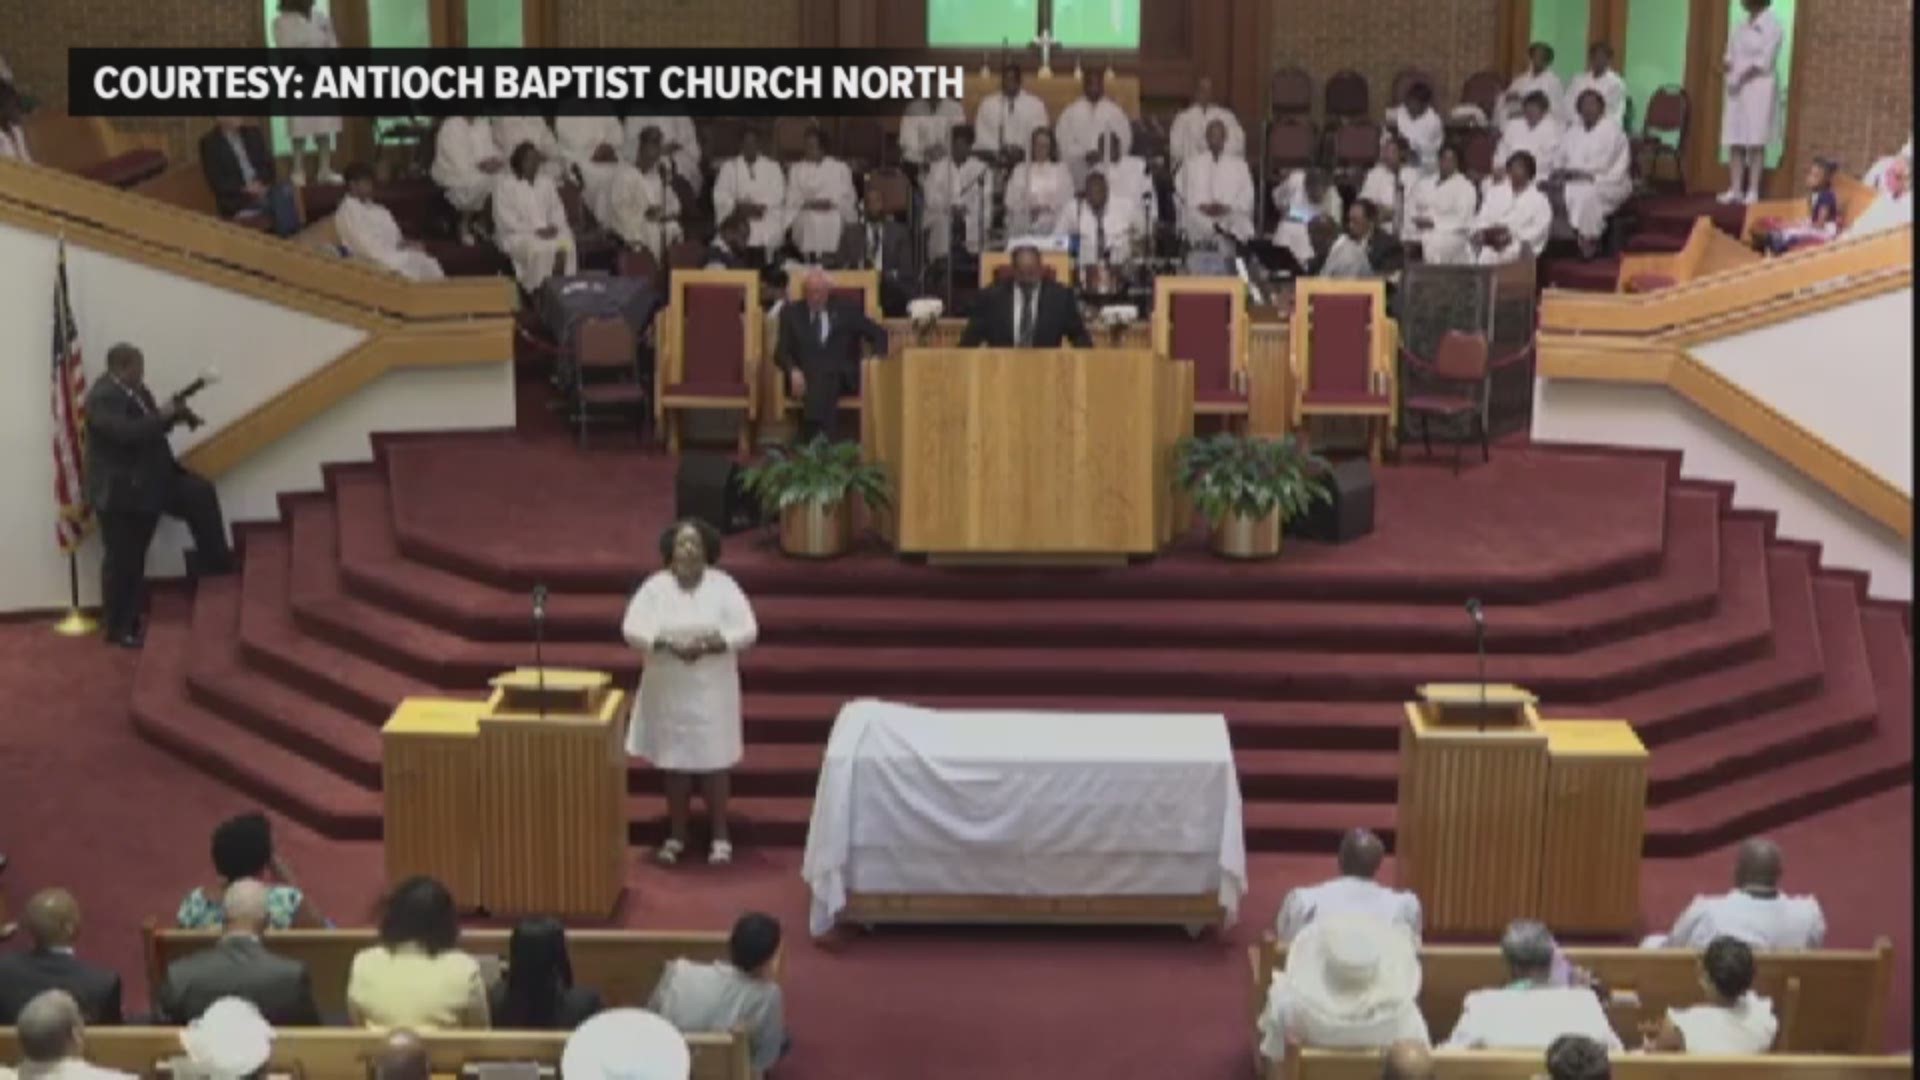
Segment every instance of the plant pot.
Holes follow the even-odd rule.
[[[849,508],[845,499],[828,504],[808,502],[787,507],[781,511],[779,540],[782,551],[789,556],[805,558],[831,558],[844,554],[848,547],[850,531]]]
[[[1230,512],[1214,524],[1210,534],[1214,552],[1222,557],[1238,559],[1263,559],[1276,557],[1280,550],[1282,534],[1280,514],[1278,508],[1266,515],[1256,518]]]

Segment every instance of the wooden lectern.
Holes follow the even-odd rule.
[[[1648,754],[1630,724],[1616,720],[1546,720],[1540,724],[1547,734],[1549,761],[1543,837],[1539,918],[1557,931],[1601,934],[1637,929],[1639,913],[1641,857],[1644,838]]]

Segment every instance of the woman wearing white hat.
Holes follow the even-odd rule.
[[[1421,975],[1415,944],[1407,930],[1394,923],[1368,915],[1334,914],[1317,919],[1300,932],[1290,946],[1284,971],[1275,976],[1260,1023],[1262,1057],[1276,1063],[1284,1058],[1288,1045],[1335,1048],[1380,1048],[1404,1040],[1428,1045],[1431,1037],[1417,1004]]]
[[[685,1039],[673,1025],[655,1013],[635,1008],[622,1008],[601,1012],[576,1029],[566,1040],[560,1064],[560,1076],[566,1080],[688,1080],[691,1072],[691,1053]]]

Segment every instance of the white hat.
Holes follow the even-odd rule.
[[[246,1077],[260,1070],[271,1057],[274,1032],[255,1005],[243,998],[228,996],[216,1001],[180,1034],[180,1041],[190,1060],[214,1076]]]
[[[622,1008],[600,1012],[577,1028],[566,1041],[560,1064],[561,1080],[688,1080],[691,1070],[691,1054],[684,1037],[668,1021],[656,1014],[639,1008]]]
[[[1283,976],[1296,1002],[1307,1011],[1330,1020],[1353,1022],[1382,1018],[1416,1001],[1421,983],[1421,971],[1413,936],[1402,926],[1376,917],[1356,914],[1335,914],[1315,919],[1291,942]]]

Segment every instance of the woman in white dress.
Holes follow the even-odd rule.
[[[1582,256],[1591,260],[1598,251],[1608,218],[1626,201],[1632,190],[1630,143],[1617,121],[1608,115],[1605,99],[1600,90],[1582,90],[1575,103],[1578,120],[1562,138],[1560,177],[1563,182],[1563,199],[1570,224],[1575,230]]]
[[[509,157],[510,173],[498,183],[492,202],[496,244],[512,261],[517,281],[531,295],[555,272],[570,276],[578,269],[577,249],[558,191],[551,179],[542,172],[542,154],[530,143],[521,143]]]
[[[445,278],[443,269],[436,259],[417,244],[404,238],[391,212],[373,199],[374,171],[367,163],[355,163],[344,170],[348,193],[334,213],[334,221],[341,244],[353,255],[373,261],[413,281],[439,281]]]
[[[342,184],[342,177],[331,168],[330,159],[334,141],[343,127],[339,116],[295,116],[287,118],[292,163],[289,179],[296,187],[305,183],[304,159],[306,141],[311,140],[314,146],[315,165],[314,178],[321,184]],[[280,0],[280,13],[272,24],[273,43],[277,48],[330,49],[338,48],[339,44],[328,15],[314,10],[314,0]]]
[[[1552,69],[1556,51],[1546,42],[1535,42],[1529,45],[1527,52],[1529,67],[1512,81],[1502,98],[1499,118],[1488,118],[1497,124],[1518,117],[1522,111],[1526,97],[1533,92],[1545,93],[1549,99],[1550,111],[1557,114],[1561,111],[1564,87],[1560,78]]]
[[[1784,30],[1770,8],[1770,0],[1741,0],[1748,17],[1731,27],[1723,61],[1726,91],[1722,120],[1721,144],[1727,150],[1730,179],[1729,188],[1719,196],[1720,203],[1757,202],[1767,143],[1771,141],[1777,119],[1777,63]]]
[[[505,157],[494,141],[490,123],[484,118],[469,116],[451,116],[443,120],[436,137],[435,155],[430,170],[431,177],[459,216],[459,236],[463,244],[472,242],[472,224],[477,214],[486,207],[499,178],[505,174]]]
[[[1040,126],[1030,136],[1027,159],[1013,169],[1005,194],[1007,217],[1008,238],[1051,234],[1075,195],[1074,181],[1068,167],[1059,160],[1058,148],[1052,129]]]
[[[1535,183],[1537,172],[1532,154],[1518,150],[1507,161],[1505,182],[1489,187],[1469,238],[1476,251],[1475,262],[1484,266],[1511,264],[1530,254],[1537,256],[1545,249],[1553,218],[1551,204]]]
[[[1481,182],[1483,192],[1504,182],[1505,165],[1512,154],[1525,151],[1533,157],[1538,170],[1549,175],[1559,167],[1564,130],[1552,111],[1549,99],[1542,91],[1529,94],[1523,105],[1522,114],[1504,125],[1492,159],[1492,172]]]
[[[1422,177],[1412,191],[1402,239],[1419,243],[1422,262],[1434,264],[1463,264],[1473,261],[1467,238],[1480,199],[1473,185],[1459,170],[1459,152],[1451,143],[1443,146],[1437,157],[1437,171],[1432,175]]]
[[[1643,1029],[1644,1049],[1651,1051],[1731,1055],[1759,1055],[1771,1051],[1779,1025],[1770,1000],[1751,991],[1756,966],[1750,947],[1736,938],[1722,936],[1712,941],[1701,956],[1701,986],[1708,996],[1708,1003],[1669,1011],[1660,1023]]]
[[[1324,172],[1317,168],[1291,171],[1274,190],[1272,198],[1282,215],[1272,235],[1273,244],[1290,249],[1303,267],[1312,263],[1318,254],[1312,236],[1316,221],[1326,222],[1320,228],[1329,229],[1336,237],[1345,218],[1345,206],[1339,192]]]
[[[669,815],[669,836],[656,852],[656,861],[672,865],[686,849],[693,776],[699,775],[711,822],[710,863],[729,863],[732,853],[726,816],[730,771],[743,754],[738,653],[755,643],[758,627],[749,601],[732,577],[716,567],[722,549],[719,533],[704,523],[688,520],[674,523],[660,537],[660,551],[665,567],[649,576],[630,601],[621,626],[626,641],[644,654],[644,668],[630,720],[627,750],[662,770]]]
[[[851,173],[845,163],[827,154],[825,133],[817,128],[809,128],[805,136],[805,157],[789,166],[786,184],[787,210],[793,244],[809,262],[819,262],[837,252],[844,228],[859,221]]]
[[[1389,228],[1397,238],[1405,232],[1402,214],[1421,175],[1417,169],[1406,163],[1407,148],[1404,139],[1395,136],[1382,140],[1379,159],[1365,175],[1357,198],[1367,200],[1377,208],[1382,225]]]
[[[1283,1062],[1290,1044],[1310,1048],[1381,1048],[1403,1040],[1429,1046],[1430,1032],[1417,1004],[1422,975],[1414,938],[1403,927],[1374,916],[1348,913],[1322,916],[1311,923],[1291,942],[1284,970],[1274,975],[1258,1024],[1262,1064]]]
[[[609,186],[605,224],[630,248],[648,251],[664,266],[668,247],[681,237],[679,200],[667,176],[669,166],[664,156],[664,136],[661,129],[649,126],[640,133],[637,159],[632,165],[620,163]]]
[[[1425,82],[1416,82],[1407,89],[1404,101],[1388,111],[1382,139],[1396,134],[1407,142],[1410,163],[1425,173],[1435,168],[1435,158],[1445,139],[1444,123],[1437,110],[1432,107],[1432,90]]]

